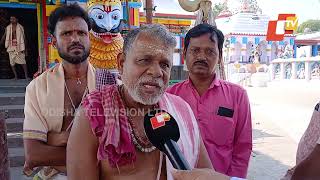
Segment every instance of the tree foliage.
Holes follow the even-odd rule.
[[[214,4],[212,8],[214,16],[215,17],[217,17],[223,10],[227,8],[225,4],[223,3],[218,3]]]
[[[304,22],[298,26],[296,34],[297,33],[304,33],[304,32],[306,29],[307,28],[309,29],[306,31],[313,32],[320,31],[320,20],[308,20]]]

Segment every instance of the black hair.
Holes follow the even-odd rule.
[[[224,36],[222,32],[215,26],[209,25],[211,24],[203,23],[205,24],[200,24],[190,29],[186,35],[184,43],[184,52],[186,52],[190,42],[191,37],[192,38],[199,37],[205,34],[211,34],[210,39],[210,40],[214,42],[214,37],[216,34],[218,41],[219,56],[222,56],[222,51],[224,40]]]
[[[176,40],[172,33],[170,33],[166,26],[159,24],[147,24],[145,25],[141,25],[140,27],[130,31],[126,36],[124,39],[123,52],[126,53],[132,48],[132,45],[140,33],[147,33],[148,35],[149,36],[155,38],[161,42],[161,41],[169,48],[175,48],[176,44]]]
[[[88,30],[92,29],[91,28],[91,24],[87,12],[76,3],[68,5],[63,5],[57,8],[50,14],[48,22],[48,30],[50,34],[54,35],[55,29],[58,22],[63,20],[68,17],[80,17],[83,19],[84,19],[88,26]]]
[[[10,15],[10,18],[13,17],[17,20],[17,23],[19,21],[18,17],[15,15]]]

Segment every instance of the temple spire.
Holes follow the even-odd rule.
[[[251,12],[249,6],[249,2],[248,1],[250,0],[242,0],[242,3],[241,12]]]
[[[240,12],[245,13],[262,13],[261,9],[258,5],[257,1],[255,0],[240,0],[240,1],[242,5],[240,9]]]

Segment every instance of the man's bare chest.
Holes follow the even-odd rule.
[[[64,112],[63,121],[62,130],[66,130],[71,127],[70,124],[71,124],[76,112],[76,109],[80,106],[81,102],[85,96],[87,94],[88,90],[86,85],[78,86],[70,86],[73,88],[65,88],[64,97]]]
[[[12,28],[12,39],[17,39],[16,34],[16,27],[14,25]]]
[[[159,180],[166,180],[167,178],[165,160],[165,159],[162,153],[163,157],[161,161],[160,157],[160,153],[161,152],[157,151],[150,153],[142,153],[137,151],[137,158],[136,162],[133,163],[125,166],[119,167],[119,169],[110,167],[109,163],[106,161],[101,161],[100,166],[100,172],[101,178],[99,179],[108,180],[130,180],[134,179],[151,180],[157,180],[158,173],[160,175]]]

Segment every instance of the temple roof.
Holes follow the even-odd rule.
[[[313,33],[304,34],[298,35],[296,36],[296,40],[320,40],[320,32],[315,32]]]
[[[315,33],[311,33],[305,34],[297,35],[295,40],[295,44],[300,45],[320,45],[320,32],[313,32]]]
[[[229,17],[233,15],[232,12],[227,9],[223,10],[216,18],[217,19]]]

